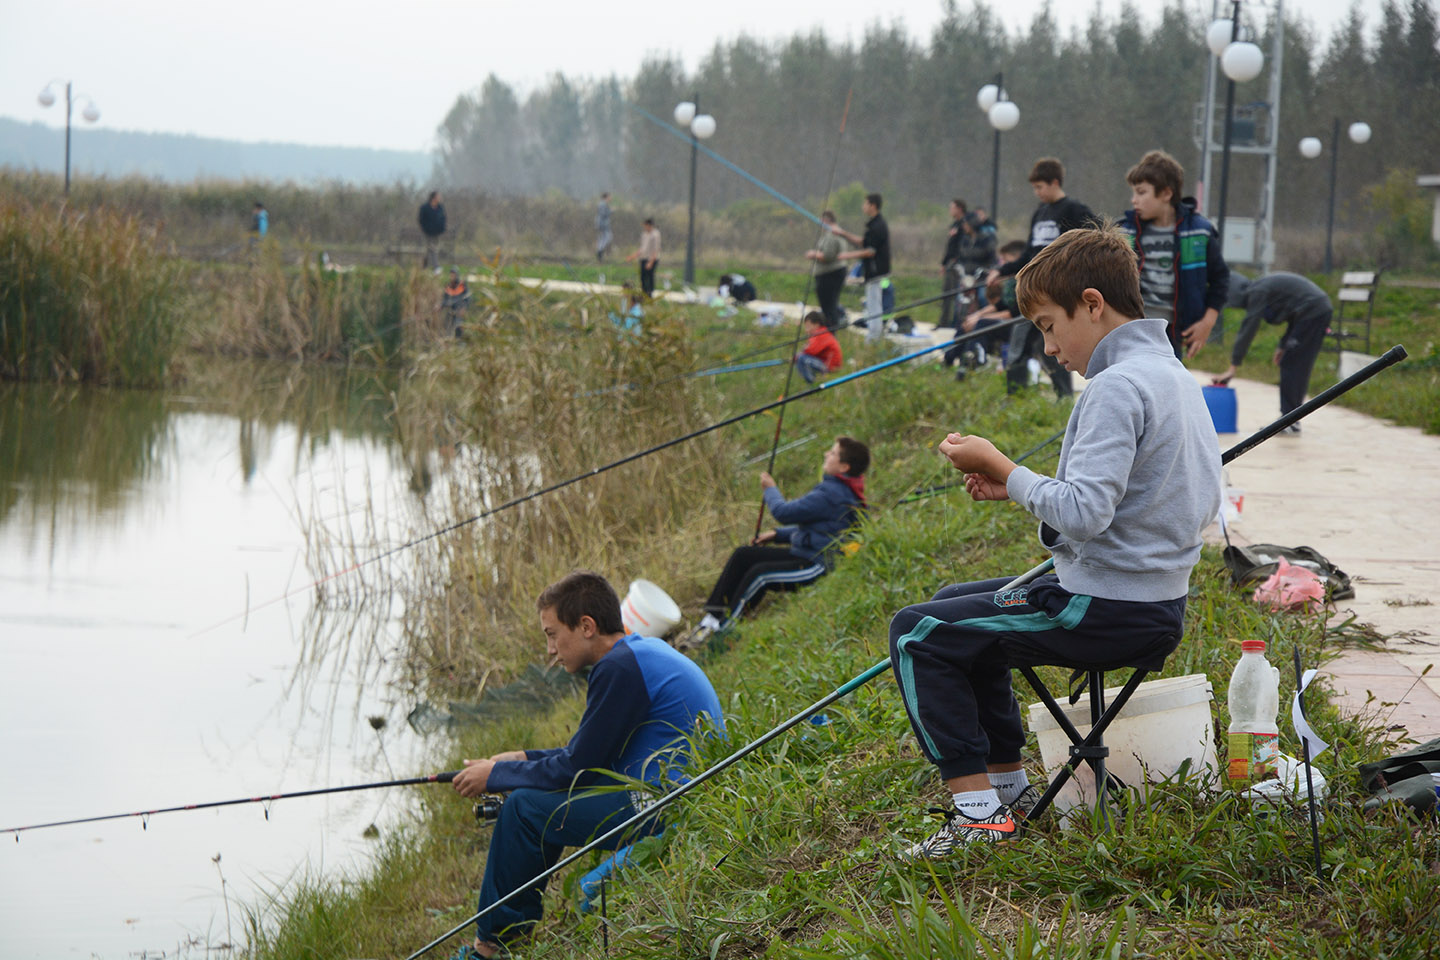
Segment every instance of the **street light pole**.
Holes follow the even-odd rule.
[[[1331,144],[1331,159],[1329,179],[1329,192],[1324,271],[1329,274],[1333,267],[1333,232],[1338,174],[1338,154],[1341,141],[1340,134],[1340,120],[1338,116],[1333,121]],[[1348,132],[1349,137],[1355,144],[1363,144],[1369,141],[1372,133],[1370,126],[1364,122],[1355,122],[1350,125]],[[1304,137],[1299,144],[1300,153],[1307,159],[1313,159],[1319,156],[1323,148],[1319,139],[1314,137]]]
[[[1000,165],[1001,145],[1001,130],[997,127],[994,132],[992,168],[992,188],[990,218],[992,223],[998,223],[998,182]],[[997,72],[995,82],[997,93],[997,99],[1003,96],[1003,72]]]
[[[68,80],[65,83],[65,150],[64,173],[64,194],[68,197],[71,179],[71,136],[73,103],[72,82]],[[55,98],[49,87],[58,81],[53,78],[36,98],[41,106],[47,108],[54,104]],[[98,121],[100,114],[92,99],[85,95],[87,106],[82,112],[83,118],[90,124]]]
[[[1218,231],[1222,254],[1225,239],[1228,181],[1231,157],[1233,117],[1236,82],[1227,76],[1227,88],[1222,151],[1222,165],[1218,209]],[[1240,0],[1233,0],[1231,43],[1235,43],[1239,37],[1240,19]]]
[[[1006,98],[1003,87],[1003,73],[997,73],[995,83],[982,86],[976,97],[977,104],[986,115],[995,132],[994,137],[992,169],[992,191],[990,209],[990,220],[998,223],[998,190],[1001,132],[1015,128],[1019,119],[1019,107]]]
[[[684,283],[693,285],[695,281],[695,263],[694,252],[696,195],[698,155],[698,141],[692,122],[690,133],[691,148],[689,184],[689,201],[686,255],[684,274]],[[699,109],[698,92],[692,99],[697,113]]]

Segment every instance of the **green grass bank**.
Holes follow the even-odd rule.
[[[577,869],[551,883],[546,918],[526,958],[594,957],[665,957],[923,958],[936,957],[1419,957],[1432,946],[1439,834],[1400,815],[1360,816],[1354,765],[1384,753],[1384,704],[1362,719],[1341,719],[1319,688],[1310,699],[1312,718],[1336,751],[1321,761],[1335,788],[1322,828],[1323,878],[1313,876],[1307,821],[1295,814],[1258,818],[1233,799],[1174,784],[1156,787],[1149,805],[1130,799],[1118,828],[1104,835],[1091,825],[1065,832],[1048,823],[991,856],[929,866],[896,863],[894,850],[933,828],[923,812],[942,792],[915,745],[888,673],[828,710],[832,723],[789,733],[680,802],[664,838],[646,843],[609,892],[608,926],[573,909]],[[915,364],[844,385],[788,408],[783,439],[816,438],[780,456],[775,476],[791,496],[812,483],[828,438],[843,431],[872,443],[869,497],[878,509],[859,537],[863,547],[814,588],[767,602],[721,644],[700,654],[727,711],[731,742],[704,744],[699,763],[708,765],[882,658],[890,614],[953,581],[1021,572],[1041,558],[1031,518],[1012,504],[973,504],[958,489],[898,506],[915,487],[955,479],[933,448],[948,429],[982,433],[1016,454],[1058,430],[1069,411],[1038,391],[1007,401],[999,377],[973,377],[962,385],[935,364]],[[451,607],[411,629],[468,649],[499,629],[517,652],[488,665],[502,676],[543,643],[526,610],[535,584],[576,564],[596,565],[621,585],[634,575],[657,579],[692,612],[728,550],[753,532],[759,465],[744,462],[768,451],[775,420],[766,415],[721,432],[665,461],[678,479],[651,504],[613,507],[653,483],[640,464],[617,469],[590,498],[546,500],[487,526],[487,538],[433,559],[434,579],[415,580],[406,601],[449,592]],[[519,442],[513,460],[533,465],[530,482],[632,452],[661,431],[755,407],[781,393],[781,367],[675,385],[669,376],[758,345],[706,310],[655,310],[655,332],[638,344],[625,343],[592,314],[595,305],[544,298],[515,307],[516,322],[491,327],[493,349],[474,342],[418,365],[441,383],[521,350],[543,358],[495,385],[504,401],[562,437],[545,448]],[[417,791],[422,816],[402,833],[383,839],[368,875],[299,885],[249,909],[250,957],[402,957],[472,913],[487,841],[466,803],[442,787]],[[1164,674],[1206,673],[1216,687],[1215,723],[1224,730],[1226,684],[1244,639],[1265,638],[1279,663],[1298,645],[1309,665],[1374,635],[1354,623],[1328,629],[1313,617],[1269,615],[1231,588],[1215,554],[1208,551],[1194,578],[1185,639]],[[568,739],[583,706],[577,698],[459,733],[448,761]],[[526,538],[534,522],[552,523],[507,557],[529,565],[482,595],[510,597],[514,612],[492,621],[468,582],[500,540]],[[495,410],[496,396],[452,387],[435,407],[417,411],[415,423],[472,422]],[[483,677],[449,665],[426,675],[434,693],[473,696]],[[617,382],[638,382],[641,388],[588,398],[575,395]],[[1031,462],[1053,470],[1053,447]],[[574,513],[569,528],[542,513]],[[491,496],[478,488],[454,507]],[[1294,689],[1282,668],[1281,701]],[[438,656],[417,643],[411,657]]]

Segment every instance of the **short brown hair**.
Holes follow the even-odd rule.
[[[998,249],[998,255],[1009,255],[1017,257],[1023,255],[1028,248],[1028,242],[1024,240],[1010,240]]]
[[[1126,175],[1127,184],[1134,186],[1144,182],[1150,184],[1157,195],[1166,189],[1171,190],[1171,203],[1178,203],[1182,194],[1184,173],[1183,168],[1175,158],[1164,151],[1154,150],[1145,154],[1140,161],[1129,169]]]
[[[619,597],[605,577],[592,571],[576,570],[542,590],[536,602],[537,613],[553,608],[556,618],[565,626],[573,629],[578,626],[582,617],[591,616],[599,633],[605,635],[625,632]]]
[[[1127,238],[1109,220],[1099,229],[1075,229],[1066,232],[1044,248],[1017,274],[1016,296],[1022,315],[1029,317],[1047,301],[1064,310],[1067,316],[1073,315],[1086,288],[1098,289],[1107,304],[1129,320],[1144,316],[1139,283],[1139,261]]]
[[[883,199],[881,194],[877,192],[874,192],[866,194],[865,200],[871,204],[879,211],[883,205]]]
[[[813,310],[807,313],[803,318],[803,322],[815,325],[824,326],[826,321],[822,312]]]
[[[854,477],[862,477],[870,465],[870,453],[867,445],[862,442],[847,436],[838,436],[835,441],[839,448],[839,455],[841,462],[845,463],[849,469],[848,475]]]
[[[1028,179],[1029,183],[1044,182],[1052,182],[1063,185],[1064,175],[1064,167],[1059,159],[1051,157],[1038,159],[1033,166]]]

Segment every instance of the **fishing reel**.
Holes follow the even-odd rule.
[[[485,824],[494,823],[499,817],[505,798],[502,794],[483,794],[474,805],[474,814],[477,823]]]

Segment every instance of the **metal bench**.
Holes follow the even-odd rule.
[[[1381,271],[1358,271],[1343,273],[1337,298],[1338,303],[1329,332],[1334,338],[1336,351],[1350,349],[1347,343],[1354,341],[1363,341],[1362,353],[1370,354],[1371,325]]]

